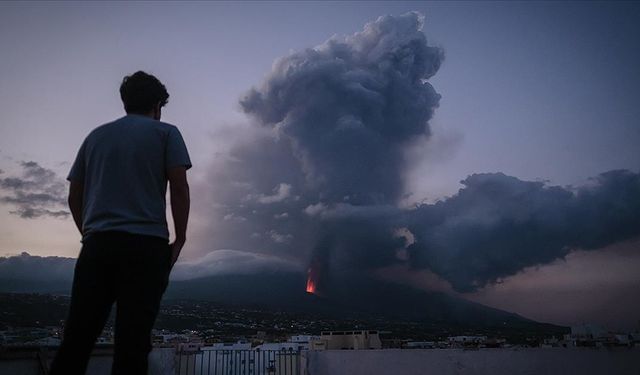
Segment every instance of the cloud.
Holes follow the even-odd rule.
[[[415,242],[408,247],[411,265],[416,268],[427,268],[450,282],[457,291],[471,291],[517,273],[526,267],[545,264],[564,257],[575,249],[596,249],[640,235],[640,174],[624,170],[617,170],[604,173],[592,179],[591,185],[576,188],[548,186],[541,182],[525,181],[499,173],[475,174],[462,181],[464,187],[454,196],[432,205],[421,205],[406,213],[407,227],[415,237]]]
[[[346,195],[354,204],[366,204],[396,202],[402,189],[401,175],[404,169],[404,148],[417,137],[428,136],[430,132],[428,121],[441,98],[427,81],[436,73],[443,59],[442,49],[429,46],[422,31],[423,17],[414,11],[398,17],[386,16],[367,24],[361,32],[343,38],[333,37],[322,44],[278,59],[262,85],[249,91],[240,103],[244,111],[255,118],[262,125],[272,129],[291,146],[294,157],[302,169],[309,188],[321,191],[324,201],[341,202]]]
[[[293,239],[293,235],[291,234],[283,234],[279,233],[274,230],[269,231],[269,236],[274,242],[279,243],[288,243]]]
[[[273,193],[271,195],[267,195],[261,194],[255,197],[256,201],[263,204],[268,204],[272,203],[281,202],[286,199],[290,197],[291,191],[291,185],[282,183],[273,189]]]
[[[70,213],[68,211],[62,210],[35,209],[33,208],[18,208],[20,209],[8,211],[11,214],[17,215],[22,218],[27,219],[31,219],[38,218],[44,216],[48,216],[56,218],[62,218],[64,219],[68,217]]]
[[[66,218],[71,214],[65,210],[66,206],[66,186],[64,180],[53,171],[49,169],[44,168],[34,161],[28,161],[19,163],[22,170],[21,176],[17,177],[13,176],[9,177],[0,178],[0,202],[15,207],[10,213],[26,219],[30,219],[48,216],[58,218]]]
[[[228,214],[223,217],[223,220],[228,221],[233,221],[239,223],[246,221],[247,219],[241,216],[237,216],[233,214]]]
[[[321,203],[317,203],[315,204],[311,204],[307,206],[304,210],[304,212],[308,215],[313,216],[318,215],[325,211],[326,211],[327,207],[323,204]]]
[[[442,49],[429,46],[422,30],[424,18],[414,12],[399,16],[384,16],[366,25],[362,31],[346,37],[334,37],[315,47],[292,53],[277,60],[263,82],[252,89],[240,100],[241,108],[253,119],[255,127],[242,127],[242,135],[210,172],[214,199],[205,215],[211,220],[206,237],[209,248],[233,248],[319,267],[323,278],[390,269],[410,269],[427,271],[459,292],[473,291],[530,267],[561,259],[575,249],[595,249],[640,235],[640,190],[637,172],[612,170],[594,178],[588,186],[572,187],[549,186],[539,181],[526,181],[500,173],[473,174],[464,179],[459,193],[435,203],[406,207],[404,177],[411,166],[407,152],[429,141],[431,133],[429,122],[441,98],[428,81],[436,73],[443,60]],[[233,222],[223,217],[244,217],[247,221]],[[276,219],[283,212],[288,213],[287,221]]]
[[[300,265],[295,262],[284,260],[274,256],[227,249],[213,251],[200,258],[190,261],[182,261],[177,264],[172,272],[172,278],[178,280],[190,279],[214,275],[233,274],[249,274],[280,271],[283,270],[300,271]]]

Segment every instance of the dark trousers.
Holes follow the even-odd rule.
[[[148,364],[148,355],[151,350],[151,333],[159,308],[161,298],[167,286],[170,269],[171,251],[167,240],[159,237],[132,234],[124,232],[111,231],[94,233],[85,239],[75,267],[72,294],[68,317],[65,323],[63,341],[51,365],[50,375],[65,375],[84,374],[94,345],[107,320],[114,302],[116,306],[115,339],[112,374],[147,374]]]

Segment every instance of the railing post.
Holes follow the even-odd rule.
[[[210,375],[210,371],[211,357],[211,352],[209,349],[208,354],[207,369],[207,373],[205,374]]]

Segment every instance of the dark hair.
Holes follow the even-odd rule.
[[[165,86],[154,76],[141,71],[139,71],[129,76],[125,76],[120,87],[120,94],[126,113],[147,113],[152,110],[159,102],[161,107],[167,104],[169,96]]]

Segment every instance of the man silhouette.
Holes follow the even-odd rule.
[[[75,267],[71,301],[62,343],[51,365],[50,374],[84,374],[94,345],[106,322],[114,302],[116,307],[115,341],[112,374],[147,374],[148,354],[151,349],[151,331],[157,315],[161,298],[167,286],[170,270],[176,261],[185,242],[190,200],[186,172],[192,165],[180,132],[175,126],[160,121],[161,109],[167,102],[169,96],[164,85],[152,75],[139,71],[123,79],[119,90],[127,116],[95,128],[82,143],[67,179],[70,181],[69,206],[76,225],[82,236],[82,247]],[[170,188],[171,208],[175,226],[175,241],[169,245],[169,234],[166,219],[166,197],[167,181]]]

